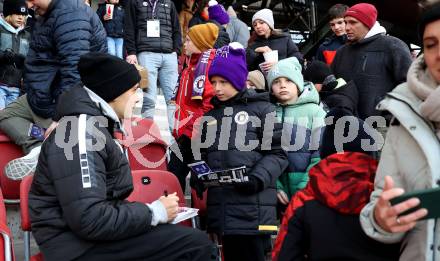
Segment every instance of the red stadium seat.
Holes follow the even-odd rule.
[[[1,191],[0,192],[0,235],[1,233],[0,240],[0,261],[12,261],[16,259],[14,259],[13,246],[11,232],[8,227],[7,224],[7,220],[6,211],[3,198]]]
[[[41,253],[37,253],[37,254],[31,257],[30,254],[30,243],[31,223],[29,215],[28,198],[33,179],[33,174],[28,176],[24,177],[20,185],[20,209],[21,223],[21,227],[24,232],[24,247],[25,261],[44,261],[43,257]]]
[[[0,161],[0,186],[3,193],[3,196],[6,203],[18,203],[20,197],[19,192],[20,194],[20,181],[11,180],[5,176],[4,169],[5,165],[10,161],[17,158],[24,156],[23,152],[22,152],[21,148],[11,141],[7,135],[0,131],[0,150],[1,154]]]
[[[163,170],[167,170],[166,159],[167,144],[161,137],[159,127],[150,119],[144,119],[136,118],[129,121],[124,122],[124,127],[127,132],[127,136],[124,137],[123,143],[128,149],[128,154],[131,170],[144,170],[148,169]]]
[[[165,191],[170,194],[177,192],[177,196],[179,197],[179,207],[185,207],[185,198],[179,182],[176,176],[170,172],[166,171],[156,170],[138,170],[136,171],[132,171],[134,190],[126,200],[133,202],[135,201],[145,203],[150,203],[156,200],[163,195]],[[191,226],[191,222],[187,222],[183,221],[181,225]]]

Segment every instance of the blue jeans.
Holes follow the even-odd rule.
[[[20,92],[19,88],[14,87],[10,87],[2,85],[0,85],[0,109],[3,109],[8,105],[14,101],[19,97],[20,93]]]
[[[108,53],[112,55],[116,56],[122,59],[123,57],[123,38],[117,38],[107,37],[107,41]]]
[[[140,52],[137,57],[139,64],[147,69],[149,74],[149,85],[146,92],[144,92],[144,96],[142,108],[142,116],[146,118],[153,118],[155,109],[157,90],[157,80],[158,80],[164,95],[167,106],[167,113],[170,129],[172,129],[174,125],[174,120],[175,104],[171,101],[174,97],[178,75],[178,70],[177,55],[175,52],[171,53]]]

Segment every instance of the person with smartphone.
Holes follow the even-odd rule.
[[[410,67],[407,76],[407,82],[398,86],[379,103],[378,109],[390,112],[393,116],[382,153],[375,181],[375,190],[372,194],[370,203],[365,206],[361,212],[360,221],[365,233],[376,240],[386,243],[402,242],[400,261],[421,260],[440,260],[440,229],[439,218],[426,220],[421,220],[427,215],[429,210],[421,208],[408,214],[404,213],[420,204],[420,199],[415,197],[394,205],[389,201],[407,192],[434,188],[440,186],[440,87],[440,2],[431,6],[427,6],[421,16],[419,24],[419,31],[423,44],[424,53],[415,60]]]

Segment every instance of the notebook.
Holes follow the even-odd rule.
[[[176,224],[188,219],[189,219],[198,215],[198,213],[199,209],[186,207],[179,207],[178,213],[175,219],[170,223],[175,224]]]

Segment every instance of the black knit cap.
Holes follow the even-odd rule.
[[[307,65],[307,67],[304,72],[304,80],[309,81],[315,84],[322,84],[326,78],[328,76],[332,74],[331,70],[327,64],[323,62],[318,60],[315,60],[311,62],[311,63]]]
[[[25,0],[5,0],[3,6],[3,16],[6,17],[10,15],[17,14],[27,15],[28,14],[28,10],[27,5]]]
[[[421,41],[423,42],[423,36],[426,25],[436,20],[440,19],[440,2],[437,2],[437,3],[427,6],[420,16],[418,28],[419,36]]]
[[[90,89],[106,101],[109,102],[113,100],[140,82],[141,78],[138,71],[135,66],[115,56],[104,53],[91,52],[81,56],[78,64],[78,68],[81,79],[85,86]]]
[[[343,108],[334,108],[327,114],[326,118],[333,116],[333,123],[326,126],[322,135],[320,149],[319,148],[321,160],[329,156],[338,152],[335,146],[335,130],[337,121],[343,117],[348,115],[347,121],[344,127],[344,133],[338,133],[337,137],[347,136],[349,132],[350,124],[358,124],[358,133],[356,137],[352,141],[344,143],[342,147],[345,152],[359,152],[364,153],[373,157],[377,157],[377,151],[364,151],[362,147],[362,140],[369,140],[368,144],[373,144],[374,142],[373,138],[368,134],[373,132],[370,130],[367,134],[366,128],[370,128],[367,126],[365,126],[364,121],[353,116],[352,112],[347,109]]]

